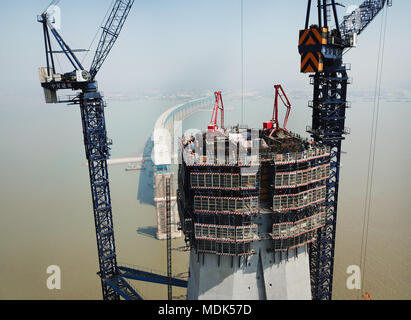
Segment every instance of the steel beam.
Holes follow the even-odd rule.
[[[142,281],[168,285],[168,276],[164,275],[157,274],[149,272],[122,266],[118,266],[118,269],[122,277],[129,279]],[[187,281],[182,279],[176,278],[171,278],[171,285],[178,287],[186,288],[188,283]]]

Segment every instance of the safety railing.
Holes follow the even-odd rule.
[[[219,255],[224,256],[248,256],[254,254],[255,250],[250,247],[250,242],[222,242],[218,241],[198,240],[197,243],[197,251],[201,253],[207,253]]]
[[[289,222],[273,224],[273,228],[272,239],[284,239],[288,238],[297,237],[305,233],[315,230],[324,226],[326,217],[325,216],[325,211],[319,213],[314,215],[295,222]]]
[[[194,226],[196,239],[203,240],[213,240],[233,242],[248,242],[254,241],[258,239],[257,229],[257,225],[241,226],[218,225],[212,224],[205,224],[195,223]]]
[[[314,229],[313,231],[307,232],[295,237],[284,239],[274,240],[274,246],[273,244],[274,251],[281,252],[283,252],[301,247],[306,245],[315,241],[316,237],[316,232]]]
[[[194,150],[187,147],[184,151],[183,156],[184,156],[184,160],[187,166],[252,166],[260,164],[260,155],[241,155],[238,157],[229,158],[231,157],[218,158],[214,156],[210,155],[206,156],[202,155],[201,156],[194,152]]]
[[[276,165],[281,165],[288,164],[296,162],[299,163],[312,160],[319,158],[326,157],[330,155],[330,148],[327,146],[322,146],[320,147],[314,147],[310,149],[305,151],[292,153],[278,154],[275,156],[274,161]]]
[[[256,189],[257,183],[256,174],[248,175],[250,174],[245,175],[228,173],[195,172],[191,172],[190,175],[191,188],[196,189],[215,189],[238,190],[243,189],[245,190]]]
[[[273,201],[273,209],[276,211],[284,211],[301,209],[310,205],[325,201],[326,193],[326,186],[321,186],[316,188],[305,191],[295,194],[275,195]]]
[[[258,197],[247,197],[241,198],[223,197],[194,196],[194,211],[199,212],[217,213],[230,214],[247,214],[258,213]]]
[[[275,189],[290,188],[297,187],[306,185],[324,180],[328,178],[330,173],[330,164],[326,164],[316,167],[312,167],[304,170],[300,170],[289,172],[277,172],[275,176]]]

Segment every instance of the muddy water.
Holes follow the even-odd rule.
[[[1,106],[0,133],[0,263],[0,299],[101,299],[100,283],[97,274],[97,257],[88,176],[83,149],[79,113],[77,109],[63,106],[47,106],[40,102],[27,106]],[[410,249],[411,201],[409,196],[411,173],[407,166],[411,161],[411,150],[407,147],[411,131],[407,122],[411,115],[410,103],[385,102],[382,106],[380,119],[384,119],[379,129],[364,285],[375,299],[411,299],[411,253]],[[349,290],[345,287],[347,266],[359,263],[368,154],[371,102],[354,102],[346,124],[353,130],[345,142],[342,163],[334,291],[334,297],[338,299],[353,299],[358,297],[358,292]],[[155,209],[142,195],[141,188],[149,188],[150,182],[145,172],[123,170],[125,166],[110,166],[110,173],[114,221],[118,261],[161,272],[166,272],[166,242],[155,240]],[[146,141],[157,117],[162,111],[180,101],[155,100],[132,102],[110,102],[106,112],[109,136],[114,140],[112,157],[132,156],[142,152]],[[264,98],[249,98],[247,102],[246,118],[250,126],[258,126],[271,117],[272,100]],[[310,119],[310,110],[304,101],[295,101],[288,127],[302,134]],[[133,284],[146,299],[166,299],[166,286],[134,281]],[[53,264],[60,266],[62,274],[62,290],[47,290],[46,285],[46,267]],[[175,273],[187,271],[188,254],[173,250],[173,269]],[[204,128],[210,116],[201,112],[192,117],[184,126]],[[234,108],[226,113],[226,122],[238,123],[239,111],[235,107],[240,102],[227,100],[225,106]],[[183,246],[183,240],[173,240],[173,247]],[[174,296],[184,295],[184,289],[175,289]],[[140,114],[144,107],[144,119]]]

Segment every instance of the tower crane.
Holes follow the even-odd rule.
[[[299,42],[298,49],[301,56],[301,73],[310,73],[310,82],[313,86],[313,100],[308,103],[313,110],[312,117],[312,126],[306,128],[313,139],[329,146],[331,150],[330,177],[327,183],[327,193],[326,202],[327,208],[326,225],[317,232],[317,240],[310,245],[310,268],[312,295],[313,299],[328,300],[332,299],[332,287],[336,229],[338,193],[339,183],[341,144],[345,134],[349,133],[348,129],[344,127],[346,108],[350,106],[346,99],[349,80],[347,73],[351,66],[343,63],[343,54],[357,45],[357,37],[371,22],[384,7],[393,5],[391,0],[366,0],[350,14],[344,17],[340,24],[338,19],[337,8],[340,4],[333,0],[317,0],[317,9],[318,19],[317,24],[309,25],[312,1],[308,0],[305,24],[305,28],[299,32]],[[331,10],[334,23],[332,28],[328,23],[331,16]]]
[[[80,50],[72,50],[57,31],[52,22],[52,17],[45,11],[36,19],[42,24],[43,29],[46,59],[46,67],[39,68],[40,81],[44,91],[46,103],[67,103],[71,105],[79,105],[81,114],[85,151],[88,164],[98,253],[99,267],[99,274],[101,281],[103,300],[117,300],[121,298],[128,300],[140,300],[144,298],[129,284],[127,280],[145,281],[159,284],[168,285],[169,299],[171,294],[170,286],[187,287],[187,280],[171,276],[171,267],[166,275],[158,274],[138,269],[128,266],[121,266],[117,264],[116,250],[113,227],[112,211],[107,162],[110,155],[111,140],[107,138],[104,111],[106,105],[102,95],[98,90],[95,78],[102,65],[118,37],[135,0],[115,0],[110,8],[109,13],[102,27],[102,33],[90,69],[86,71],[74,53]],[[74,70],[69,72],[56,73],[54,56],[56,52],[64,54]],[[75,95],[67,100],[57,99],[57,90],[68,89],[77,91]],[[62,51],[53,51],[50,34],[53,35]]]
[[[111,140],[107,138],[104,111],[106,105],[102,95],[98,90],[95,78],[97,74],[118,37],[133,4],[134,0],[116,0],[103,26],[100,40],[93,61],[89,70],[84,68],[75,54],[56,29],[50,20],[47,11],[43,12],[38,18],[43,27],[46,61],[46,68],[39,68],[41,86],[43,87],[47,103],[67,103],[75,105],[79,105],[82,123],[85,151],[88,164],[94,217],[97,243],[99,266],[99,275],[101,280],[103,300],[118,300],[121,294],[136,299],[141,298],[119,273],[117,262],[113,228],[112,210],[107,163],[110,153]],[[61,73],[56,73],[54,54],[51,43],[51,33],[74,70],[69,72]],[[62,89],[80,90],[74,97],[64,100],[57,99],[57,91]]]

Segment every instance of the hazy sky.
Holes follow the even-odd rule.
[[[120,37],[98,76],[100,87],[104,92],[113,92],[139,94],[158,91],[225,90],[241,90],[241,55],[240,0],[210,0],[204,1],[182,0],[136,0]],[[271,0],[244,0],[245,27],[246,88],[250,90],[270,91],[273,83],[281,83],[290,90],[311,90],[307,76],[299,73],[299,57],[297,49],[298,31],[305,23],[306,0],[279,1]],[[44,49],[41,25],[36,22],[36,15],[47,7],[49,0],[2,0],[0,4],[2,18],[0,22],[1,43],[0,60],[2,75],[0,82],[0,95],[35,96],[41,99],[37,68],[45,65]],[[408,59],[411,48],[411,41],[407,31],[411,29],[411,1],[395,0],[389,11],[384,69],[383,88],[398,95],[410,95],[410,64]],[[59,5],[62,12],[62,35],[72,48],[88,48],[112,0],[62,0]],[[359,47],[346,54],[345,61],[352,63],[353,90],[373,91],[379,36],[382,14],[359,38]],[[94,52],[90,52],[84,65],[88,68]],[[359,4],[363,1],[341,1],[346,5]],[[347,9],[340,8],[340,19]],[[65,58],[61,55],[59,59],[63,66]]]
[[[46,65],[42,29],[36,18],[49,4],[51,0],[0,0],[0,71],[0,131],[0,171],[0,249],[3,259],[0,265],[0,298],[100,298],[100,284],[96,273],[97,263],[87,168],[81,165],[85,160],[79,111],[60,106],[45,104],[38,76],[38,68]],[[120,37],[97,77],[101,90],[107,95],[115,93],[133,96],[158,92],[192,92],[241,90],[241,51],[240,0],[136,0]],[[367,289],[378,298],[409,297],[410,225],[410,172],[407,168],[411,158],[407,145],[410,136],[411,74],[410,58],[411,0],[393,0],[393,7],[388,9],[388,24],[382,86],[384,94],[402,103],[381,103],[370,231],[370,264]],[[249,91],[272,92],[273,83],[283,84],[293,104],[289,127],[294,131],[301,131],[310,123],[311,111],[305,104],[312,94],[308,76],[299,72],[298,32],[304,25],[307,0],[245,0],[245,22],[246,87]],[[336,291],[340,298],[349,297],[345,288],[346,266],[357,263],[359,254],[373,102],[354,102],[345,122],[352,132],[343,146],[339,216],[340,229],[337,233],[336,266]],[[155,223],[154,208],[136,203],[136,176],[125,172],[123,167],[111,167],[110,173],[117,246],[120,260],[157,269],[165,265],[165,256],[155,240],[136,234],[136,227],[151,228]],[[113,157],[136,155],[149,136],[156,118],[164,110],[178,102],[165,100],[159,101],[110,102],[106,112],[109,137],[114,139]],[[72,48],[88,48],[112,0],[61,0],[62,22],[61,34]],[[353,84],[349,86],[348,101],[374,92],[381,14],[359,37],[358,48],[351,50],[344,58],[352,67]],[[271,97],[245,103],[246,123],[260,123],[271,116],[273,102]],[[45,289],[46,267],[51,264],[61,265],[64,271],[62,295]],[[210,114],[197,114],[197,121],[205,128]],[[239,115],[229,111],[226,120],[239,121]],[[359,4],[360,0],[338,0],[346,5]],[[90,52],[84,66],[88,68],[95,52]],[[181,271],[185,268],[184,260],[174,259]],[[153,292],[152,284],[140,285],[148,292]],[[307,95],[296,101],[299,90]],[[340,17],[346,12],[342,7]]]

